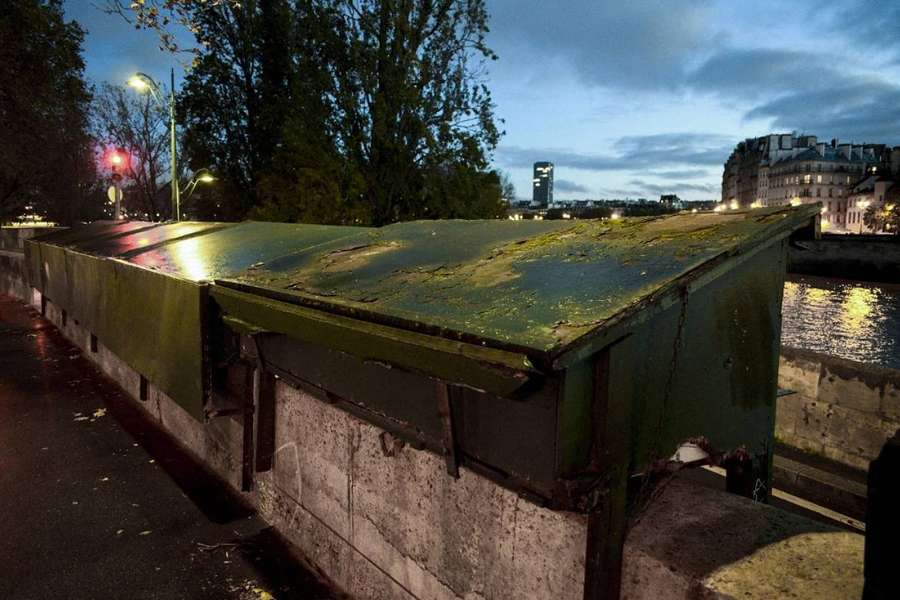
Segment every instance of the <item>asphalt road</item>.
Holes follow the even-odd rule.
[[[112,381],[105,377],[47,322],[37,312],[8,297],[0,296],[0,598],[12,600],[67,599],[319,599],[335,597],[301,560],[293,558],[289,547],[228,489],[179,449],[170,438],[139,412]]]

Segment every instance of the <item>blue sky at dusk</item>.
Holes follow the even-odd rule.
[[[677,193],[688,200],[718,197],[723,163],[736,142],[746,137],[793,130],[846,141],[900,143],[900,3],[865,0],[773,1],[645,1],[609,2],[594,0],[487,0],[492,17],[489,43],[501,58],[490,64],[490,86],[506,133],[494,155],[495,165],[510,174],[520,197],[530,197],[531,162],[551,159],[556,165],[556,198],[657,197],[662,193]],[[67,0],[67,17],[78,20],[88,31],[85,49],[88,76],[95,81],[123,82],[135,69],[166,79],[170,64],[183,71],[178,58],[159,51],[154,33],[135,30],[117,16],[105,15],[94,7],[103,0]]]

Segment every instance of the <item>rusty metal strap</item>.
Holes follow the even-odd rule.
[[[437,407],[442,429],[442,449],[446,464],[447,472],[455,478],[459,478],[459,459],[451,400],[450,386],[442,382],[435,382],[435,391],[437,402]]]

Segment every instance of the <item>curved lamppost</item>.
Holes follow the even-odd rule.
[[[199,183],[212,183],[217,180],[207,167],[197,170],[185,189],[186,193],[185,202],[187,202],[191,197],[194,191]]]
[[[171,69],[171,78],[170,96],[167,103],[163,98],[161,88],[149,75],[139,72],[132,76],[126,83],[141,93],[149,92],[162,107],[168,103],[170,127],[171,180],[171,186],[172,210],[175,221],[180,221],[180,193],[178,181],[177,161],[175,100],[174,89],[174,69]]]

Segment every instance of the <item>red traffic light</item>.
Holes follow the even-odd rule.
[[[116,171],[127,166],[128,162],[128,155],[119,149],[109,149],[106,154],[106,161],[113,171]]]

